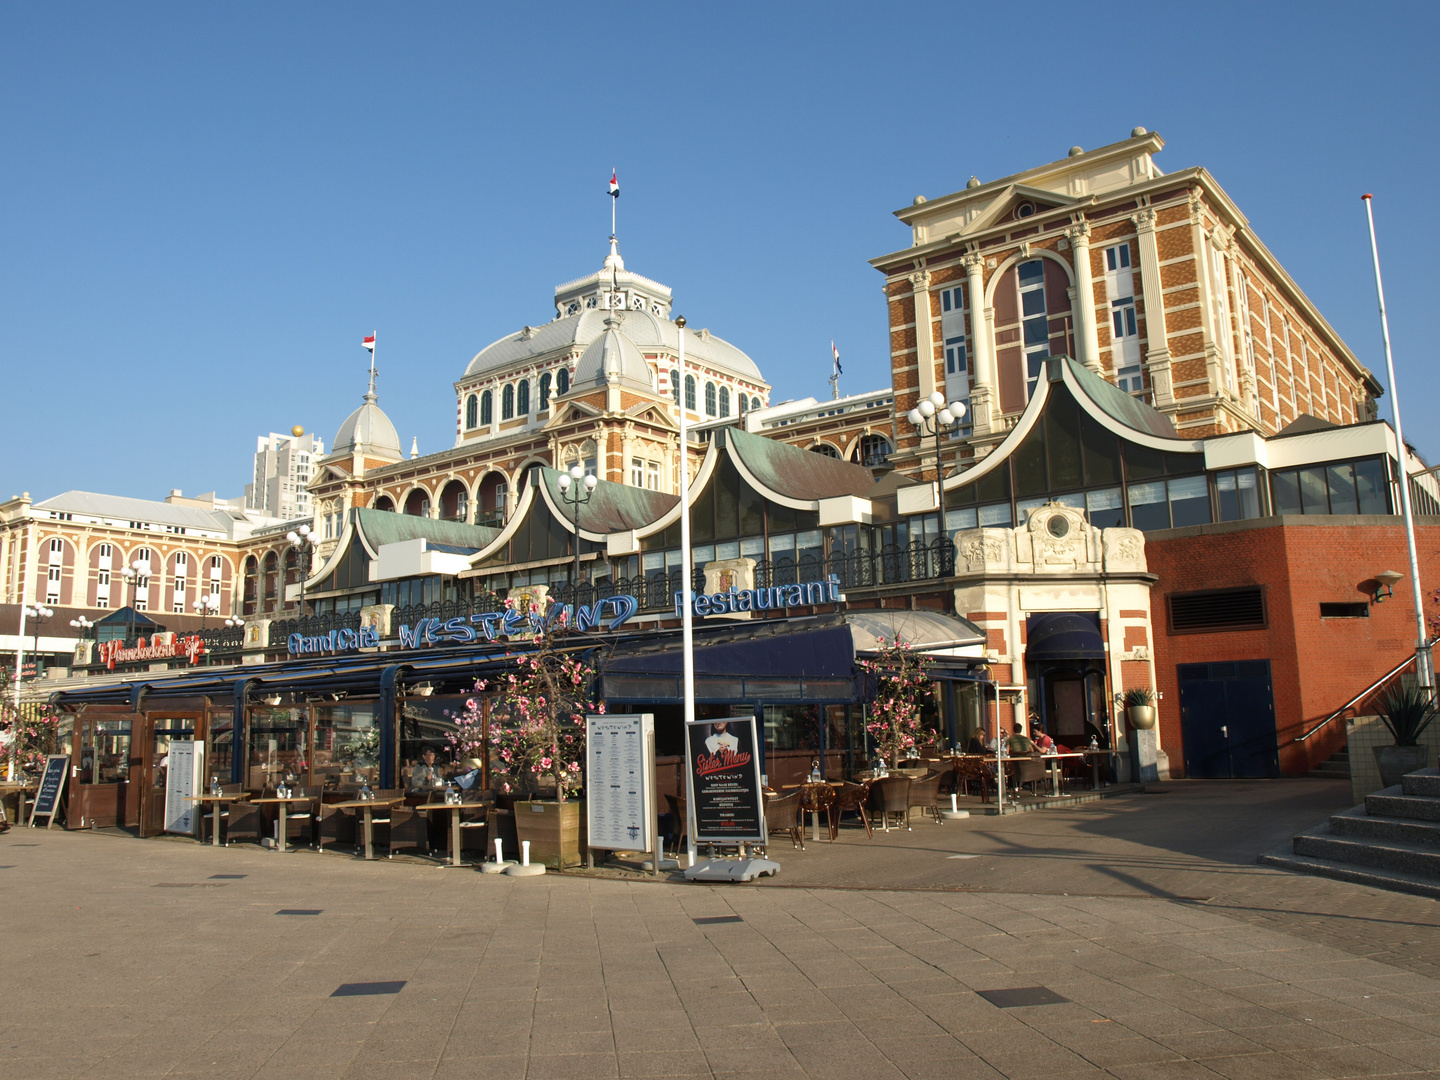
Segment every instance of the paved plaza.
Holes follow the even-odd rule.
[[[1435,901],[1258,867],[1254,856],[1346,804],[1346,784],[1299,781],[1165,784],[1160,791],[1060,810],[915,827],[870,839],[847,826],[839,844],[772,845],[784,868],[772,885],[714,887],[575,873],[516,880],[400,859],[369,864],[344,856],[17,828],[0,839],[0,935],[13,979],[0,1014],[0,1073],[17,1079],[133,1077],[566,1080],[593,1077],[969,1078],[1426,1076],[1440,1073],[1440,932]],[[983,992],[1044,987],[1052,1004],[993,1003]]]

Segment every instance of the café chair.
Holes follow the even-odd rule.
[[[805,814],[812,813],[818,816],[823,813],[828,817],[830,809],[835,797],[835,789],[827,783],[806,783],[799,789],[801,794],[801,821],[803,830],[805,819]]]
[[[803,829],[801,819],[802,792],[798,789],[787,795],[766,798],[764,813],[767,841],[770,834],[775,831],[788,832],[792,840],[792,846],[804,850]]]
[[[229,805],[228,811],[224,819],[225,829],[224,834],[226,847],[235,842],[245,842],[258,843],[263,821],[259,806],[246,802],[234,802]]]
[[[870,811],[879,813],[883,830],[889,832],[891,816],[899,818],[897,825],[902,824],[909,830],[909,792],[913,781],[910,777],[892,775],[873,781],[870,790]]]
[[[671,851],[680,851],[688,834],[688,804],[685,796],[666,794],[665,798],[669,808],[667,813],[660,815],[660,832]]]
[[[935,772],[923,778],[912,781],[907,798],[907,828],[909,824],[910,811],[915,808],[919,808],[930,816],[936,824],[941,824],[940,787],[947,774]]]
[[[212,835],[213,821],[214,817],[218,812],[223,833],[228,821],[231,803],[205,803],[203,807],[200,837]],[[221,785],[221,793],[228,797],[238,797],[244,792],[241,784],[236,783]]]
[[[491,801],[462,802],[460,826],[461,853],[477,851],[483,854],[491,849],[491,819],[493,808],[493,796]]]
[[[326,844],[347,844],[353,849],[357,843],[357,819],[354,811],[330,805],[322,804],[319,809],[318,820],[318,847],[323,851]]]
[[[846,811],[853,811],[857,813],[869,837],[873,837],[873,830],[867,812],[867,807],[872,780],[859,783],[846,782],[837,788],[828,809],[829,838],[833,841],[837,838],[841,815]]]
[[[1039,755],[1012,756],[1010,779],[1017,792],[1026,785],[1030,785],[1031,795],[1036,794],[1036,784],[1048,781],[1048,772],[1045,764]]]
[[[959,759],[955,769],[956,783],[959,791],[968,797],[971,793],[970,788],[972,784],[978,786],[982,803],[987,803],[993,779],[993,769],[982,758],[974,756],[966,756]]]
[[[394,809],[384,806],[376,806],[372,811],[372,843],[376,846],[388,843]],[[403,799],[405,792],[401,789],[379,789],[374,791],[375,800]]]
[[[393,858],[394,854],[408,852],[427,856],[430,850],[429,835],[429,815],[403,806],[398,806],[391,809],[389,819],[389,830],[388,857]]]

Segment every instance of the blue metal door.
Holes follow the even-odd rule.
[[[1269,660],[1180,665],[1178,669],[1186,775],[1195,778],[1240,778],[1273,777],[1279,774],[1273,696]]]

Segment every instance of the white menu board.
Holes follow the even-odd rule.
[[[169,743],[165,792],[164,831],[197,836],[198,804],[189,799],[200,790],[204,751],[203,745],[194,740],[173,740]]]
[[[652,851],[655,839],[654,752],[654,714],[616,714],[587,716],[586,802],[588,825],[588,845],[593,848],[630,851]]]

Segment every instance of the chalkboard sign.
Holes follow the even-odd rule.
[[[33,829],[37,817],[44,816],[48,818],[47,828],[54,826],[55,815],[59,812],[60,801],[69,769],[70,759],[68,755],[49,755],[46,760],[46,764],[32,810],[29,824]]]
[[[688,723],[686,744],[694,843],[765,843],[767,836],[764,820],[759,753],[754,715],[718,720],[696,720]]]

